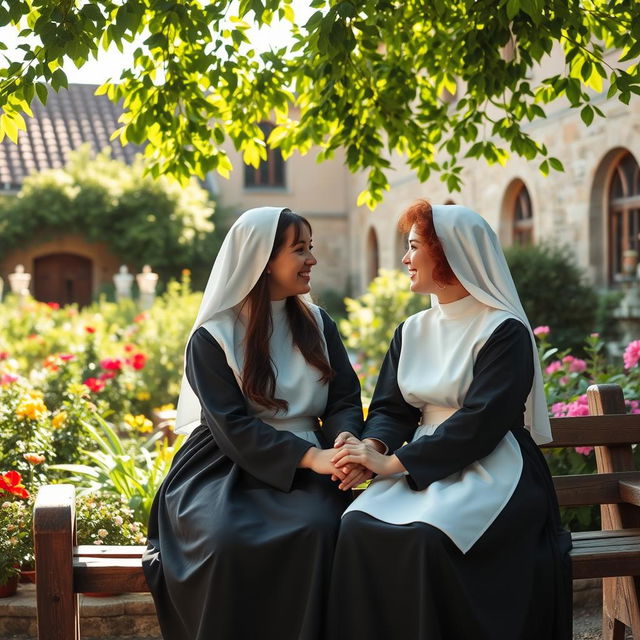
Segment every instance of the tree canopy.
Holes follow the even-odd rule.
[[[543,174],[563,165],[523,128],[524,123],[545,116],[545,105],[564,97],[588,125],[602,113],[591,97],[602,90],[628,104],[632,93],[640,94],[640,2],[629,0],[312,0],[315,12],[305,24],[297,25],[292,0],[57,0],[0,0],[0,25],[19,25],[22,37],[35,39],[20,46],[20,55],[0,69],[0,133],[15,140],[34,97],[46,101],[47,84],[58,90],[68,83],[60,64],[71,58],[79,67],[102,48],[144,39],[119,81],[100,87],[112,100],[123,100],[125,111],[117,134],[123,142],[148,142],[145,152],[153,174],[171,173],[182,180],[214,170],[226,176],[232,167],[222,145],[229,138],[246,162],[255,166],[267,156],[260,121],[271,120],[277,125],[267,141],[287,154],[321,146],[321,160],[343,147],[350,170],[367,170],[367,187],[358,200],[372,206],[383,197],[393,151],[403,154],[422,181],[437,171],[452,191],[460,187],[461,159],[469,157],[504,163],[510,152],[537,161]],[[292,40],[257,52],[248,35],[249,24],[268,25],[277,19],[291,24]],[[532,84],[530,70],[550,55],[555,45],[564,55],[565,71]],[[447,100],[457,87],[462,99]]]

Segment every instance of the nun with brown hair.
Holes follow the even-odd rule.
[[[143,565],[165,640],[318,640],[323,637],[331,566],[340,518],[350,498],[330,477],[335,475],[343,482],[360,481],[361,468],[344,475],[331,462],[334,453],[330,446],[341,431],[358,437],[363,426],[359,383],[331,317],[307,299],[315,258],[312,252],[311,228],[307,220],[287,209],[267,207],[246,211],[230,229],[216,258],[186,350],[184,379],[178,405],[176,431],[191,434],[178,452],[153,504]]]
[[[411,291],[431,296],[431,307],[406,319],[396,330],[377,382],[362,440],[348,433],[338,436],[333,463],[345,473],[361,464],[376,476],[369,487],[345,510],[334,559],[327,639],[336,640],[571,640],[570,534],[562,529],[552,478],[537,444],[552,440],[536,343],[495,233],[480,215],[462,206],[434,206],[419,200],[402,215],[399,228],[408,235],[408,249],[403,259],[411,280]]]

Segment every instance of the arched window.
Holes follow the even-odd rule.
[[[623,272],[623,253],[627,250],[640,251],[640,168],[632,154],[627,152],[619,160],[612,173],[609,191],[609,262],[611,278]]]
[[[533,244],[533,214],[530,196],[528,190],[522,182],[515,196],[513,211],[512,225],[513,233],[513,243],[517,245],[524,246]]]
[[[379,266],[379,251],[377,235],[375,229],[371,228],[369,231],[367,243],[367,283],[370,282],[378,276]]]
[[[267,147],[267,157],[266,161],[261,161],[257,169],[250,165],[245,165],[245,188],[283,188],[286,186],[285,181],[285,172],[284,161],[280,149]],[[274,127],[273,123],[263,122],[258,125],[263,133],[266,141]]]

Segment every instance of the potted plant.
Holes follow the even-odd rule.
[[[0,597],[7,597],[15,594],[22,564],[33,560],[31,529],[32,525],[32,510],[29,498],[29,494],[23,484],[21,475],[14,470],[4,473],[0,473]]]

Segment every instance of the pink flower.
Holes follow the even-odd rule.
[[[534,328],[533,331],[534,335],[543,338],[550,334],[550,327],[545,325],[544,325]]]
[[[629,343],[623,355],[625,369],[629,369],[635,367],[640,359],[640,340],[636,340]]]
[[[588,401],[585,393],[577,398],[574,402],[570,403],[566,406],[567,411],[566,415],[570,417],[587,416],[589,415]]]
[[[587,366],[585,361],[569,355],[563,358],[563,363],[569,364],[569,372],[581,372],[586,370]]]
[[[590,337],[595,338],[599,338],[600,336],[600,334],[596,332],[590,334]]]
[[[5,374],[0,375],[0,386],[4,386],[10,384],[11,384],[17,381],[19,377],[16,375],[8,373],[3,373]]]
[[[552,405],[551,410],[553,417],[566,417],[567,405],[563,402],[557,402]]]
[[[547,375],[551,375],[562,368],[562,364],[560,360],[556,360],[546,367],[545,372]]]
[[[584,446],[582,447],[575,447],[575,451],[580,454],[584,456],[587,456],[593,451],[594,447],[590,446]]]
[[[3,360],[8,359],[10,354],[6,351],[0,351],[0,361]]]
[[[75,355],[73,354],[59,354],[58,358],[59,357],[62,361],[68,362],[66,361],[71,361],[75,359]]]
[[[116,372],[114,371],[105,371],[99,375],[99,380],[103,380],[102,381],[114,378],[116,376]]]
[[[100,380],[94,377],[92,377],[85,380],[83,384],[89,388],[92,392],[97,393],[104,389],[106,383],[102,380]]]

